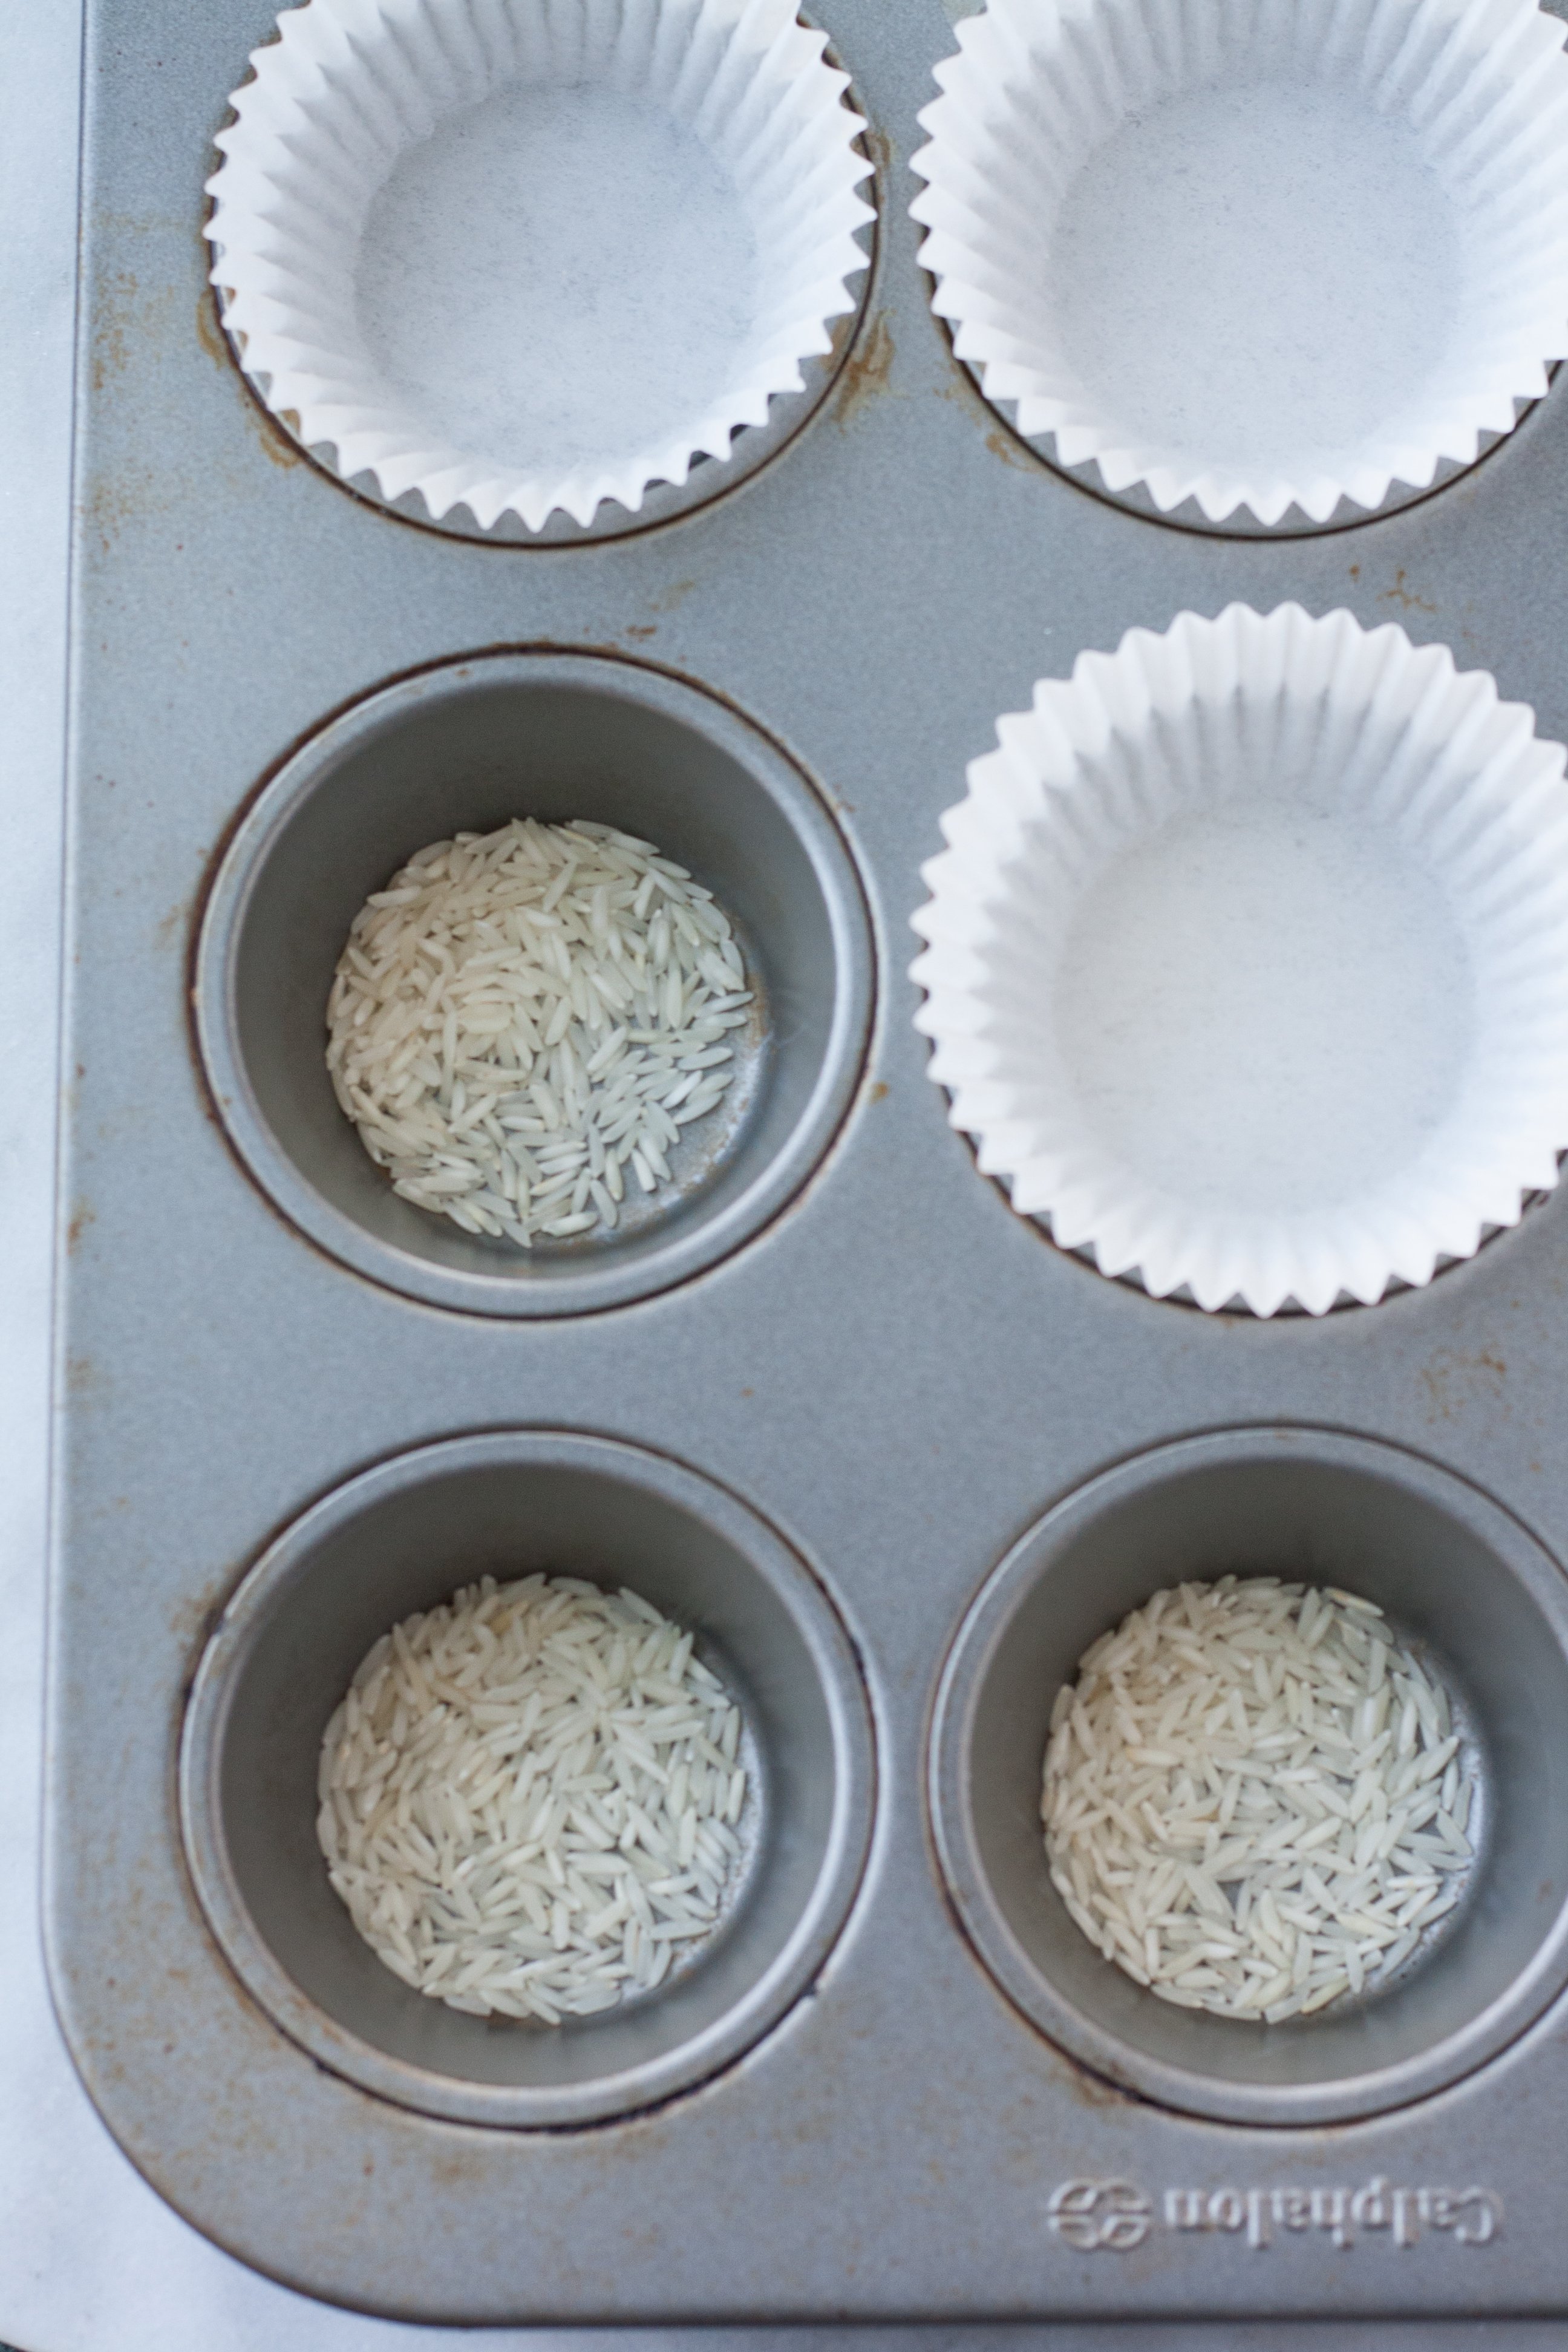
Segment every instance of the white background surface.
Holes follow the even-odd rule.
[[[11,972],[0,1022],[0,1600],[7,1636],[0,1645],[0,2337],[26,2352],[473,2352],[472,2332],[399,2326],[331,2310],[270,2284],[216,2251],[163,2205],[111,2143],[78,2081],[55,2025],[45,1979],[37,1921],[48,1333],[55,1118],[69,434],[79,89],[79,0],[11,0],[0,12],[0,441],[10,457],[0,477],[0,930]],[[563,2340],[553,2330],[485,2332],[483,2352],[542,2352]],[[574,2338],[579,2352],[607,2340]]]

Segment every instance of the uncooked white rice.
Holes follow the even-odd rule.
[[[1468,1835],[1477,1760],[1441,1681],[1396,1639],[1373,1603],[1336,1589],[1228,1576],[1162,1591],[1089,1647],[1053,1706],[1041,1801],[1051,1878],[1079,1927],[1119,1967],[1166,2000],[1229,2016],[1275,2021],[1310,2013],[1389,1979],[1459,1898],[1474,1853]]]
[[[320,1760],[318,1834],[332,1885],[376,1955],[405,1981],[461,2011],[555,2021],[610,2008],[629,1993],[652,1988],[715,1927],[739,1874],[748,1782],[741,1712],[721,1682],[692,1654],[692,1638],[629,1590],[612,1594],[580,1580],[535,1574],[500,1587],[489,1576],[427,1612],[411,1615],[374,1644],[326,1728]]]
[[[617,1225],[628,1167],[643,1194],[671,1179],[668,1151],[720,1102],[734,1076],[731,1033],[746,1024],[752,997],[730,922],[707,891],[647,843],[595,822],[547,824],[521,818],[488,835],[461,834],[419,851],[356,915],[330,992],[327,1063],[340,1104],[400,1195],[473,1233],[505,1237],[522,1247]]]

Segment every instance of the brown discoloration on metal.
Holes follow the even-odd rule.
[[[143,284],[136,270],[126,268],[106,272],[98,281],[93,300],[91,345],[88,371],[91,392],[100,399],[120,395],[141,358],[162,348],[174,312],[174,294],[166,283]],[[146,235],[166,226],[155,216],[128,218],[118,215],[99,219],[100,236],[110,229]]]
[[[198,1592],[183,1600],[171,1613],[168,1622],[171,1633],[188,1656],[188,1671],[182,1678],[180,1699],[181,1714],[199,1660],[247,1564],[233,1565],[205,1583]]]
[[[1437,609],[1435,604],[1406,585],[1407,575],[1405,568],[1402,566],[1396,570],[1394,584],[1382,593],[1382,601],[1394,601],[1405,611],[1418,610],[1434,615]]]
[[[985,426],[985,446],[992,454],[1015,469],[1034,474],[1054,470],[985,399],[967,367],[956,357],[951,323],[932,314],[951,372],[948,382],[939,388],[938,396],[972,412]],[[935,282],[928,278],[933,296]]]
[[[1026,472],[1034,471],[1037,462],[1014,435],[999,425],[989,430],[986,436],[986,446],[993,454],[1016,469]]]
[[[858,142],[861,150],[871,163],[879,181],[885,180],[895,159],[895,152],[889,135],[875,123],[868,121]]]
[[[1505,1392],[1507,1364],[1494,1342],[1476,1349],[1438,1349],[1419,1374],[1427,1400],[1426,1418],[1429,1424],[1457,1419],[1468,1406],[1479,1403],[1508,1413],[1508,1403]]]
[[[158,922],[154,934],[155,946],[161,950],[168,949],[174,944],[180,930],[192,911],[188,902],[181,901],[167,910]]]
[[[285,411],[276,417],[263,404],[238,364],[237,356],[222,324],[214,288],[205,287],[195,307],[196,339],[203,352],[226,373],[232,369],[243,394],[243,407],[263,453],[275,466],[289,470],[303,462],[305,453],[296,438],[300,422],[294,412]]]
[[[80,510],[80,521],[84,535],[96,535],[102,551],[107,554],[121,529],[132,522],[166,509],[172,501],[151,468],[138,467],[97,475],[89,484]]]
[[[299,1518],[333,1490],[338,1482],[334,1479],[310,1492],[302,1501],[290,1505],[268,1523],[252,1548],[230,1560],[205,1582],[196,1595],[175,1609],[170,1619],[171,1629],[188,1644],[186,1671],[182,1678],[177,1708],[181,1719],[201,1656],[226,1607],[250,1571]],[[385,1456],[377,1455],[357,1465],[349,1475],[371,1467]],[[205,1926],[205,1916],[192,1895],[193,1915]]]
[[[429,2172],[432,2181],[441,2186],[457,2189],[483,2187],[489,2178],[489,2167],[486,2151],[455,2148],[449,2153],[431,2159]]]
[[[145,286],[136,270],[128,267],[101,272],[95,283],[92,315],[92,346],[88,379],[95,394],[113,391],[116,378],[130,370],[140,353],[157,349],[158,340],[172,315],[174,299],[172,288],[155,278]],[[177,224],[160,213],[132,214],[100,209],[89,226],[87,234],[101,249],[142,250],[144,244]]]
[[[685,578],[674,583],[661,594],[649,600],[648,610],[664,617],[676,611],[698,585],[696,578]],[[642,643],[651,639],[658,634],[658,623],[627,625],[621,635]]]
[[[126,371],[130,357],[128,334],[137,294],[137,281],[133,272],[119,271],[109,280],[95,323],[90,376],[93,392],[102,395],[112,380]]]
[[[1127,2088],[1110,2078],[1097,2074],[1058,2052],[1060,2082],[1076,2103],[1092,2111],[1125,2112],[1138,2108],[1147,2104]]]
[[[872,1083],[867,1092],[867,1102],[874,1104],[885,1100],[889,1093],[889,1087],[887,1081],[879,1080]]]
[[[258,408],[258,414],[269,430],[263,439],[266,452],[279,467],[289,467],[300,463],[303,452],[297,441],[302,429],[298,413],[290,409],[279,412],[278,424],[287,431],[275,428],[270,412]]]
[[[67,1253],[74,1255],[87,1229],[96,1223],[96,1213],[89,1202],[83,1198],[79,1201],[67,1229]]]
[[[218,319],[215,290],[210,286],[205,287],[197,301],[195,320],[198,342],[205,352],[221,368],[226,371],[231,363],[232,357],[228,343]]]
[[[833,396],[834,415],[840,427],[849,425],[870,401],[888,391],[895,355],[895,347],[886,310],[879,310],[868,319],[862,334],[843,364]]]
[[[686,577],[675,583],[660,595],[651,600],[649,610],[664,615],[673,613],[699,585],[696,577]]]

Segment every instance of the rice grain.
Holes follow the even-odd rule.
[[[531,1248],[539,1235],[559,1240],[616,1228],[628,1165],[644,1195],[672,1181],[667,1152],[691,1123],[717,1108],[735,1076],[731,1034],[748,1024],[754,998],[729,919],[688,872],[635,837],[587,820],[552,825],[521,818],[488,835],[462,834],[421,850],[356,915],[329,994],[327,1065],[340,1106],[400,1196],[469,1232]]]
[[[320,1759],[318,1836],[333,1887],[379,1958],[405,1981],[463,2011],[543,2020],[594,2013],[661,1982],[683,1949],[710,1934],[723,1914],[744,1848],[734,1828],[749,1798],[741,1712],[717,1677],[692,1654],[692,1638],[636,1594],[538,1573],[502,1586],[488,1576],[433,1610],[408,1617],[372,1646],[326,1728]]]
[[[1090,1646],[1052,1706],[1041,1810],[1050,1876],[1075,1922],[1106,1957],[1163,1999],[1223,2015],[1280,2021],[1384,1983],[1412,1957],[1421,1936],[1457,1905],[1475,1853],[1468,1832],[1478,1759],[1453,1721],[1449,1695],[1361,1596],[1265,1578],[1226,1578],[1164,1590]]]

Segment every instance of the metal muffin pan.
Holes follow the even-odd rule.
[[[809,1176],[855,1095],[870,1014],[873,957],[863,900],[849,855],[812,786],[782,752],[721,702],[641,663],[538,651],[461,661],[415,673],[341,713],[291,758],[246,814],[213,886],[202,929],[194,1002],[209,1084],[235,1144],[261,1184],[304,1232],[357,1270],[433,1304],[502,1315],[554,1315],[623,1305],[709,1265],[758,1230]],[[366,897],[422,845],[460,831],[486,832],[519,814],[612,823],[688,866],[736,921],[756,1004],[736,1052],[737,1076],[721,1111],[677,1146],[670,1182],[648,1202],[633,1191],[613,1240],[518,1249],[487,1244],[397,1198],[342,1116],[321,1058],[321,1008],[350,924]]]
[[[1086,648],[1240,599],[1397,618],[1568,734],[1568,405],[1560,382],[1484,465],[1402,513],[1314,539],[1231,540],[1135,520],[1027,454],[979,399],[928,304],[905,165],[952,29],[939,0],[829,0],[820,13],[871,121],[880,228],[863,325],[829,395],[789,446],[679,522],[553,551],[478,546],[378,512],[300,459],[241,381],[205,280],[201,191],[225,96],[271,20],[260,0],[89,0],[70,766],[68,1001],[46,1911],[56,2000],[83,2077],[121,2145],[177,2209],[241,2258],[317,2295],[393,2316],[465,2323],[1568,2314],[1564,2179],[1549,2155],[1568,2121],[1562,1732],[1568,1513],[1568,1210],[1558,1196],[1426,1289],[1315,1320],[1209,1318],[1104,1280],[1014,1214],[943,1120],[906,980],[921,863],[998,715]],[[1315,2036],[1279,2028],[1246,2061],[1150,2037],[1132,1996],[1027,1913],[1030,1715],[1089,1636],[1222,1538],[1291,1564],[1330,1558],[1449,1660],[1483,1734],[1489,1804],[1475,1896],[1425,1971]],[[338,1685],[377,1630],[500,1553],[516,1496],[518,1565],[566,1548],[680,1608],[753,1697],[763,1784],[755,1873],[711,1955],[656,1998],[567,2039],[400,2013],[310,1873],[300,1780]],[[626,1244],[515,1266],[376,1223],[370,1163],[323,1119],[305,1001],[331,963],[332,926],[421,839],[589,778],[562,770],[567,724],[593,744],[597,812],[658,804],[672,848],[734,904],[768,998],[752,1108],[705,1184]],[[1016,1717],[971,1708],[1011,1622]],[[655,719],[693,746],[685,784],[650,747]],[[1204,1466],[1173,1508],[1174,1448],[1193,1441]],[[530,737],[526,697],[548,689],[558,731]],[[490,734],[474,715],[492,685],[513,699]],[[441,772],[401,761],[427,725]]]
[[[1554,1560],[1499,1506],[1428,1462],[1363,1440],[1279,1425],[1189,1439],[1132,1457],[1061,1502],[1012,1549],[966,1619],[943,1676],[931,1746],[931,1808],[944,1872],[977,1948],[1029,2017],[1097,2071],[1147,2095],[1221,2121],[1339,2122],[1394,2107],[1447,2085],[1507,2045],[1568,1983],[1568,1585]],[[1170,1582],[1233,1571],[1333,1583],[1375,1601],[1405,1638],[1414,1637],[1457,1697],[1458,1719],[1478,1748],[1478,1864],[1447,1933],[1390,1988],[1280,2034],[1164,2005],[1100,1962],[1038,1866],[1038,1785],[1051,1701],[1091,1640]]]
[[[203,1659],[190,1704],[182,1759],[182,1810],[201,1898],[232,1963],[258,1999],[323,2065],[421,2112],[502,2126],[584,2123],[654,2103],[721,2066],[781,2016],[820,1967],[856,1891],[870,1825],[871,1730],[851,1648],[812,1579],[753,1512],[679,1465],[609,1440],[532,1433],[485,1434],[418,1449],[367,1472],[313,1507],[269,1549],[237,1593]],[[702,1630],[702,1657],[742,1700],[750,1738],[749,1777],[761,1790],[741,1820],[745,1867],[736,1898],[697,1965],[601,2021],[515,2033],[447,2009],[403,1985],[369,1950],[323,1876],[315,1832],[317,1761],[327,1720],[364,1653],[388,1624],[488,1571],[501,1579],[540,1570],[629,1584],[667,1613]]]

